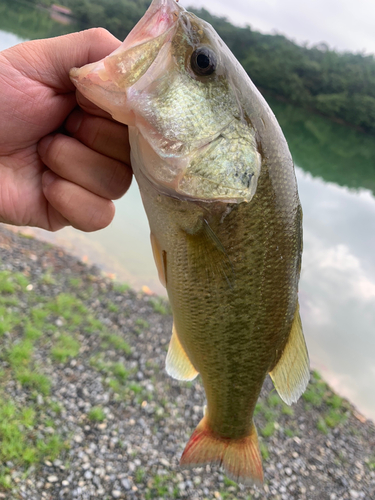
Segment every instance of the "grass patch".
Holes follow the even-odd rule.
[[[162,298],[160,297],[153,297],[151,298],[150,299],[150,303],[152,306],[154,311],[158,313],[163,315],[167,315],[170,311],[170,307],[168,303]]]
[[[118,293],[124,293],[129,290],[130,290],[131,286],[125,283],[114,283],[113,286],[113,290]]]
[[[138,318],[135,322],[136,325],[144,329],[150,328],[148,327],[150,326],[148,322],[149,321],[142,319],[144,318]]]
[[[61,335],[58,340],[55,346],[51,350],[52,358],[59,362],[64,363],[70,358],[75,357],[78,355],[80,347],[80,343],[70,335]]]
[[[18,465],[26,467],[37,462],[47,459],[54,460],[66,446],[58,435],[53,436],[43,440],[35,438],[36,434],[34,429],[38,423],[36,422],[37,416],[35,410],[30,407],[19,409],[13,402],[0,398],[0,486],[7,488],[11,487],[11,481],[7,480],[8,470],[2,464],[11,461]]]
[[[4,306],[0,306],[0,336],[4,335],[7,332],[12,332],[15,327],[20,324],[21,320],[19,314],[11,311],[8,311],[6,307]]]
[[[115,304],[112,302],[108,302],[107,307],[110,312],[117,313],[119,312],[119,307]]]
[[[100,407],[94,407],[89,411],[88,416],[88,418],[93,422],[102,422],[105,420],[106,416],[102,408]]]
[[[344,423],[347,419],[347,415],[344,413],[333,408],[329,410],[329,411],[324,418],[325,422],[328,427],[333,428],[337,427],[339,424]]]
[[[38,328],[34,326],[29,322],[25,325],[24,331],[24,335],[26,339],[32,342],[38,339],[42,336],[43,333],[40,328]]]
[[[24,368],[16,371],[15,375],[17,380],[21,383],[21,385],[27,388],[37,390],[35,391],[39,392],[44,395],[48,395],[50,393],[51,383],[49,379],[44,375],[26,368]]]
[[[33,350],[33,343],[29,340],[24,340],[19,343],[14,345],[8,352],[7,357],[8,361],[12,367],[12,368],[17,369],[26,366],[30,363]]]
[[[274,434],[275,430],[275,424],[273,421],[269,421],[261,430],[261,433],[263,437],[267,438]]]
[[[120,336],[115,334],[105,334],[104,337],[105,341],[112,345],[115,349],[119,351],[123,351],[124,353],[129,354],[131,353],[131,349],[129,344]]]

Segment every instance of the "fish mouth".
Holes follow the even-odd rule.
[[[80,68],[72,68],[69,74],[72,81],[79,91],[88,99],[112,115],[115,120],[128,124],[132,121],[131,114],[126,111],[127,92],[130,87],[145,74],[156,58],[162,48],[172,37],[178,24],[179,15],[186,10],[178,4],[176,0],[154,0],[143,17],[132,30],[121,45],[112,53],[100,61],[86,65]]]

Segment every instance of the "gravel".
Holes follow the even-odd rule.
[[[85,265],[59,249],[33,239],[22,237],[1,226],[0,231],[0,269],[25,275],[28,282],[25,290],[42,299],[51,300],[62,294],[74,295],[85,308],[87,317],[99,320],[102,326],[100,331],[89,331],[80,325],[71,331],[79,343],[79,352],[59,361],[51,356],[52,349],[69,324],[62,312],[53,317],[55,328],[36,344],[35,361],[51,382],[51,392],[42,394],[22,385],[11,375],[0,380],[4,394],[20,406],[32,404],[49,417],[48,426],[43,419],[34,430],[43,438],[59,434],[67,444],[58,457],[46,459],[27,468],[25,464],[10,461],[6,464],[11,478],[11,489],[0,488],[0,499],[55,500],[62,499],[87,500],[96,498],[109,499],[230,499],[314,500],[375,499],[375,428],[372,422],[363,418],[348,402],[339,398],[314,374],[309,393],[289,410],[276,397],[269,379],[265,382],[255,420],[260,435],[265,477],[264,488],[250,488],[230,482],[217,468],[180,469],[178,462],[186,442],[202,416],[205,399],[201,382],[180,383],[168,377],[164,370],[165,356],[171,332],[172,319],[167,306],[162,299],[121,287],[101,274],[99,269]],[[0,338],[3,352],[23,337],[22,329],[16,329]],[[25,292],[19,295],[19,304],[15,307],[21,316],[30,313],[30,301],[25,300]],[[10,373],[6,358],[0,354],[0,371]],[[57,413],[51,410],[51,404],[58,404],[61,410]],[[118,338],[130,345],[129,350],[118,343]],[[98,408],[102,411],[95,418],[94,413]]]

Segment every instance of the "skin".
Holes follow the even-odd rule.
[[[77,93],[68,76],[70,67],[89,63],[103,57],[118,47],[120,42],[104,29],[93,29],[51,39],[25,42],[0,53],[0,80],[1,88],[0,111],[0,221],[11,224],[36,226],[52,231],[71,225],[84,231],[93,231],[107,226],[113,218],[115,209],[111,200],[121,197],[129,188],[131,180],[130,156],[127,127],[112,120],[110,116]]]

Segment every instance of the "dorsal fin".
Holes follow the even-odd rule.
[[[174,325],[173,326],[172,335],[167,355],[166,362],[166,370],[169,375],[178,380],[185,381],[191,381],[198,375],[198,371],[195,369],[180,342]]]
[[[309,360],[307,349],[303,333],[299,310],[299,306],[297,302],[297,306],[289,337],[289,338],[281,357],[277,364],[270,373],[271,378],[278,393],[283,401],[289,405],[297,401],[304,391],[310,379]]]

